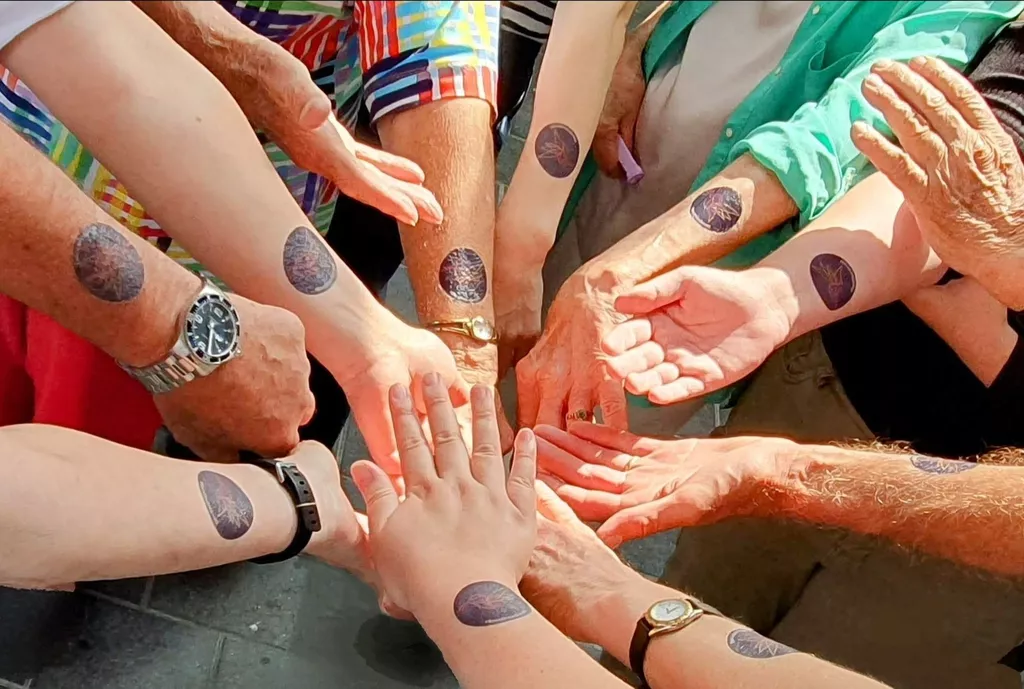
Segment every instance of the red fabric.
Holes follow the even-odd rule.
[[[30,422],[50,424],[75,429],[125,445],[149,450],[161,420],[150,395],[141,385],[118,367],[111,357],[48,317],[4,295],[0,295],[0,426]]]

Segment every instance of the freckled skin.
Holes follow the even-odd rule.
[[[693,202],[690,209],[691,215],[702,227],[716,233],[723,233],[735,227],[742,214],[742,200],[738,192],[729,187],[716,187],[702,192]]]
[[[946,460],[921,456],[922,455],[915,455],[910,458],[911,464],[916,468],[924,472],[941,475],[958,474],[976,467],[976,463],[957,460]]]
[[[442,290],[450,297],[456,301],[473,304],[481,302],[486,296],[488,287],[485,265],[480,255],[474,250],[467,248],[455,248],[443,260],[440,266],[438,278]]]
[[[755,631],[747,629],[738,629],[731,631],[726,641],[732,651],[747,658],[758,659],[769,659],[798,652],[796,650],[763,636]]]
[[[579,159],[580,149],[578,140],[574,132],[568,127],[562,124],[553,123],[544,127],[537,135],[534,148],[537,159],[543,169],[551,176],[557,178],[564,178],[570,176],[575,169]]]
[[[856,276],[851,266],[842,258],[834,254],[819,254],[810,261],[810,274],[815,288],[823,302],[829,310],[838,310],[847,304],[852,298],[856,289]]]
[[[254,512],[251,501],[236,483],[222,474],[210,471],[201,471],[198,476],[199,487],[205,504],[218,534],[226,540],[235,540],[245,535],[253,524]]]
[[[524,617],[531,613],[531,608],[519,595],[500,583],[489,581],[484,581],[471,584],[462,589],[456,596],[453,606],[455,617],[465,625],[479,627],[496,625]]]
[[[324,292],[334,284],[337,276],[337,267],[325,243],[308,227],[297,227],[287,237],[283,252],[283,266],[287,278],[294,288],[305,295],[316,295]]]
[[[95,223],[82,228],[74,242],[72,258],[75,274],[79,282],[94,296],[104,301],[116,303],[128,302],[136,298],[142,290],[145,277],[145,270],[141,257],[129,240],[112,227],[101,223]]]

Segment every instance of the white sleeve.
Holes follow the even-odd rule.
[[[52,0],[15,0],[13,1],[0,1],[0,49],[4,48],[19,35],[34,25],[46,19],[71,4],[73,0],[56,1]]]

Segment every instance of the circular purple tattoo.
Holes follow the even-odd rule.
[[[80,283],[94,296],[104,301],[116,303],[128,302],[137,297],[143,288],[145,273],[144,265],[138,252],[128,239],[112,227],[101,223],[94,223],[82,228],[74,243],[72,260],[75,274]]]
[[[518,594],[502,584],[491,581],[480,581],[468,585],[457,594],[453,606],[455,616],[459,621],[468,626],[481,627],[499,624],[524,617],[531,612],[531,608]]]
[[[202,497],[218,534],[226,540],[235,540],[246,534],[253,523],[254,517],[253,505],[246,494],[233,480],[216,472],[204,470],[198,474],[198,482]]]
[[[702,192],[693,202],[690,209],[691,215],[703,228],[718,233],[723,233],[733,228],[737,223],[742,213],[742,201],[738,192],[730,187],[717,187]]]
[[[913,466],[922,471],[935,474],[958,474],[976,467],[976,463],[959,460],[949,460],[927,457],[920,455],[914,455],[909,459]]]
[[[286,277],[296,290],[307,295],[316,295],[324,292],[334,284],[337,276],[337,268],[333,258],[324,241],[319,238],[314,231],[306,227],[297,227],[287,237],[283,252],[283,265]]]
[[[564,124],[553,123],[544,127],[538,134],[535,141],[535,154],[542,168],[550,175],[557,178],[565,178],[572,174],[578,162],[580,150],[578,139],[572,130]]]
[[[775,641],[749,629],[735,629],[728,635],[727,642],[730,648],[738,654],[749,658],[760,659],[768,659],[798,652],[794,649]]]
[[[851,266],[843,258],[834,254],[827,253],[815,256],[810,263],[810,274],[815,288],[823,302],[829,310],[837,310],[843,307],[851,300],[856,288],[856,276]]]
[[[439,269],[439,283],[444,292],[456,301],[467,303],[480,303],[485,297],[488,289],[486,270],[483,260],[477,252],[468,248],[455,248],[443,260]]]

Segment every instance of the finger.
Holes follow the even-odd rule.
[[[537,473],[537,441],[531,429],[521,429],[516,439],[513,459],[507,484],[507,490],[509,498],[523,516],[535,515],[537,507],[535,485]]]
[[[975,129],[1003,131],[1002,127],[983,98],[966,77],[940,59],[932,57],[918,57],[911,60],[910,67],[923,76],[944,95],[948,102],[954,106],[967,125]]]
[[[541,400],[536,419],[536,425],[543,424],[564,428],[567,411],[567,393],[561,389],[561,384],[556,391],[550,386],[541,386]],[[523,422],[523,426],[528,425]]]
[[[653,329],[650,320],[644,317],[636,317],[615,327],[602,339],[602,350],[607,354],[613,356],[620,355],[641,344],[650,341],[653,335]]]
[[[647,537],[668,529],[695,525],[698,516],[697,512],[691,507],[680,502],[676,496],[670,495],[645,504],[626,508],[610,516],[597,530],[597,534],[609,547],[614,548],[626,542]]]
[[[961,136],[967,129],[967,125],[956,109],[949,103],[944,94],[921,75],[902,63],[886,60],[874,64],[873,72],[879,75],[898,95],[915,109],[944,141],[950,142]]]
[[[570,454],[589,464],[602,465],[618,471],[624,471],[630,460],[634,458],[633,455],[599,445],[573,434],[550,426],[539,426],[534,429],[536,434],[544,440],[564,450]],[[591,427],[595,424],[585,424]]]
[[[619,164],[618,157],[618,146],[617,139],[619,135],[617,121],[602,119],[595,132],[591,147],[596,163],[603,174],[613,179],[625,178],[625,173]]]
[[[485,385],[475,385],[472,390],[472,430],[473,450],[470,466],[472,474],[477,481],[494,489],[500,489],[504,483],[505,476],[493,389]]]
[[[680,375],[679,368],[675,365],[667,362],[659,364],[649,370],[629,374],[625,378],[624,383],[627,391],[635,395],[645,395],[654,388],[666,385],[678,379]]]
[[[573,423],[567,429],[569,433],[597,445],[631,455],[645,454],[639,451],[638,446],[642,438],[626,431],[615,429],[605,425],[580,423]]]
[[[617,494],[591,490],[570,484],[563,483],[552,488],[556,494],[574,513],[581,520],[587,522],[603,522],[622,509],[622,496]]]
[[[918,198],[927,190],[928,176],[909,155],[886,139],[876,130],[864,122],[855,122],[851,130],[851,138],[857,149],[863,153],[877,170],[883,173],[904,196],[910,199]]]
[[[682,377],[665,385],[652,388],[648,393],[648,400],[657,405],[667,405],[685,401],[722,387],[722,385],[707,385],[701,380],[690,377]]]
[[[565,425],[572,420],[588,421],[592,419],[594,411],[594,403],[589,390],[574,385],[570,391],[565,408]],[[543,416],[537,420],[540,423],[547,423]]]
[[[389,182],[388,178],[378,171],[356,163],[332,175],[332,180],[342,193],[366,205],[371,206],[405,224],[413,226],[419,222],[419,213],[411,198]]]
[[[567,504],[557,496],[554,490],[542,481],[538,480],[535,486],[538,512],[544,517],[558,523],[567,525],[579,522],[577,516]]]
[[[613,379],[609,379],[602,382],[597,391],[602,417],[602,421],[605,425],[624,430],[629,426],[628,412],[625,395],[621,382]]]
[[[517,422],[522,427],[531,427],[536,425],[540,402],[539,385],[535,368],[530,357],[526,357],[517,364],[515,369],[517,388]]]
[[[415,184],[422,184],[425,179],[425,173],[419,165],[409,159],[357,142],[354,146],[354,152],[357,158],[372,165],[385,174],[395,179]]]
[[[437,373],[432,372],[423,377],[423,394],[434,447],[434,461],[438,475],[443,479],[450,478],[470,479],[471,475],[469,464],[469,457],[448,391]]]
[[[648,341],[606,360],[607,367],[620,381],[631,374],[649,371],[665,361],[665,351],[660,343],[652,341]]]
[[[390,400],[396,439],[401,460],[402,472],[407,489],[422,488],[434,481],[438,478],[432,455],[418,417],[414,410],[409,389],[402,385],[396,385],[391,388]]]
[[[366,505],[366,511],[370,533],[375,534],[380,533],[389,517],[393,514],[399,504],[398,496],[390,479],[382,469],[371,462],[360,460],[353,464],[351,468],[351,476],[364,500]]]
[[[615,302],[615,310],[625,314],[644,314],[672,303],[678,302],[684,297],[690,273],[686,267],[673,270],[638,285],[620,295]]]
[[[538,460],[545,473],[550,474],[570,484],[587,489],[618,494],[624,490],[626,475],[607,466],[585,462],[554,444],[542,438],[536,440]]]
[[[917,164],[927,168],[936,166],[944,153],[946,146],[920,115],[877,74],[871,74],[863,81],[862,90],[866,101],[879,110],[884,117],[903,148]]]
[[[397,191],[408,197],[417,209],[420,221],[436,224],[440,224],[444,218],[443,210],[432,192],[420,185],[397,180],[389,180],[391,186]]]

